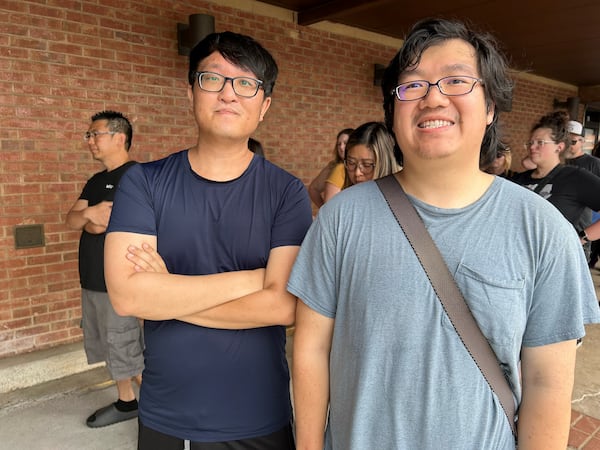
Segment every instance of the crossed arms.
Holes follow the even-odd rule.
[[[155,236],[124,232],[112,232],[106,235],[105,248],[105,276],[109,296],[117,313],[152,320],[166,320],[175,319],[207,327],[229,329],[244,329],[275,325],[289,325],[294,322],[296,302],[295,297],[286,291],[286,285],[294,261],[299,250],[299,246],[286,246],[274,248],[270,251],[266,269],[261,269],[192,276],[169,274],[162,259],[155,250],[157,241]]]
[[[108,201],[101,202],[93,206],[89,206],[88,200],[82,199],[78,199],[67,214],[66,223],[70,228],[78,230],[84,230],[91,234],[100,234],[105,232],[108,224],[112,207],[112,202]]]

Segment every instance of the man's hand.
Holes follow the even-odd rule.
[[[108,225],[112,208],[113,202],[109,201],[104,201],[92,206],[88,207],[85,212],[84,215],[89,221],[92,225],[99,226],[106,228]]]
[[[106,232],[110,217],[113,203],[110,201],[104,201],[92,206],[88,206],[88,201],[84,199],[78,199],[67,214],[66,223],[70,228],[78,230],[84,230],[89,233],[94,234],[100,234]]]
[[[146,272],[169,273],[165,263],[161,256],[153,247],[146,243],[142,243],[141,248],[134,245],[129,245],[127,249],[128,251],[126,258],[133,263],[135,272]]]

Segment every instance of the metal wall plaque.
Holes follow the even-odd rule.
[[[14,229],[15,247],[17,249],[40,247],[45,245],[44,224],[31,224],[29,225],[16,225]]]

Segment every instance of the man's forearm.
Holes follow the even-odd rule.
[[[334,323],[333,319],[322,316],[312,310],[299,300],[297,305],[296,320],[296,329],[294,337],[293,368],[293,388],[295,411],[297,450],[322,450],[329,402],[329,361]]]
[[[294,406],[295,414],[297,450],[323,450],[324,436],[329,398],[329,369],[327,361],[309,362],[310,355],[296,355],[297,348],[294,348],[293,375]]]
[[[72,210],[68,212],[66,219],[66,225],[70,228],[74,230],[81,230],[89,223],[89,219],[84,215],[84,210]]]
[[[549,391],[532,394],[523,400],[519,413],[518,428],[518,450],[533,450],[537,449],[552,450],[564,450],[567,446],[569,434],[571,413],[570,393]]]
[[[277,325],[289,326],[293,324],[295,319],[295,308],[296,302],[295,297],[286,292],[280,292],[267,289],[259,291],[198,313],[181,317],[177,320],[207,327],[226,329],[246,329]]]
[[[111,276],[107,277],[107,284],[109,295],[117,313],[152,320],[169,320],[196,314],[210,309],[260,290],[263,285],[264,270],[230,272],[208,275],[201,275],[193,276],[164,273],[148,273],[144,272],[131,274],[127,280],[111,284]]]

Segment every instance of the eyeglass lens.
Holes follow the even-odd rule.
[[[260,80],[248,77],[226,77],[220,74],[211,72],[198,72],[197,74],[199,87],[204,90],[210,92],[219,92],[223,90],[227,81],[231,81],[234,92],[238,95],[244,97],[254,97],[257,93],[262,83]]]
[[[350,171],[355,171],[357,167],[358,167],[360,171],[364,174],[368,174],[372,172],[374,168],[375,164],[374,163],[364,162],[360,162],[349,160],[345,160],[344,164],[346,168]]]
[[[441,93],[447,96],[457,96],[469,94],[473,90],[476,83],[483,83],[480,79],[468,76],[452,76],[442,78],[434,83],[424,80],[418,80],[402,83],[395,88],[394,92],[397,98],[402,101],[407,101],[420,99],[425,97],[432,86],[437,86]]]

